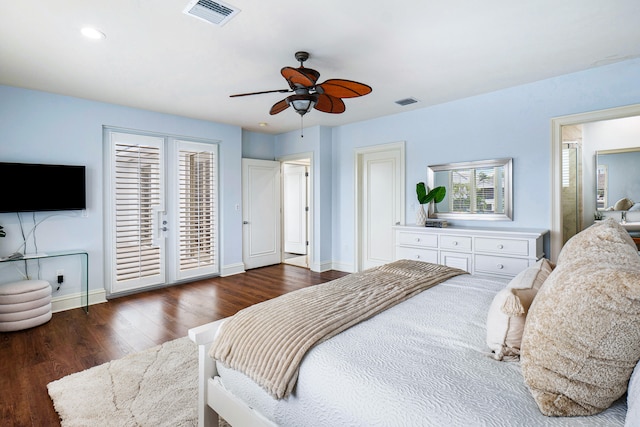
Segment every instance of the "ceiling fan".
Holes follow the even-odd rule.
[[[304,67],[303,63],[310,57],[308,52],[300,51],[295,53],[296,60],[300,62],[300,67],[296,68],[290,67],[281,68],[281,74],[287,81],[290,88],[231,95],[230,97],[237,97],[269,93],[286,93],[293,92],[294,94],[289,96],[273,105],[270,110],[271,115],[277,114],[292,106],[296,112],[302,116],[314,108],[323,112],[336,114],[343,113],[346,108],[342,99],[362,96],[371,92],[372,88],[365,84],[343,79],[330,79],[320,84],[316,83],[320,75],[318,71]]]

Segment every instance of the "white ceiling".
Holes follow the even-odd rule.
[[[640,0],[399,0],[393,1],[371,0],[224,0],[242,11],[224,26],[215,26],[182,13],[189,0],[54,0],[48,1],[0,0],[0,84],[34,89],[240,126],[245,129],[276,134],[300,128],[300,118],[291,108],[275,116],[268,115],[269,107],[287,95],[276,93],[229,99],[230,94],[288,88],[279,70],[284,66],[298,66],[293,53],[304,49],[312,55],[305,65],[321,72],[319,83],[330,78],[350,79],[371,85],[373,92],[363,97],[345,100],[346,113],[335,115],[314,110],[304,117],[304,126],[335,126],[429,106],[640,56]],[[81,37],[79,30],[90,24],[107,34],[106,40],[92,41]],[[421,102],[403,108],[394,101],[413,96]]]

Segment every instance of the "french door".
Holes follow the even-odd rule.
[[[218,182],[217,145],[183,140],[163,136],[143,135],[106,129],[105,134],[107,157],[105,172],[107,214],[105,236],[106,266],[110,295],[219,273],[217,196]]]

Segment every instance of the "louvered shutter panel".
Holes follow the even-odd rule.
[[[178,191],[179,203],[178,270],[178,277],[183,278],[205,274],[218,273],[217,195],[217,146],[208,144],[205,149],[197,149],[206,145],[194,143],[179,142]]]
[[[157,226],[154,216],[163,204],[161,160],[161,147],[151,145],[124,143],[114,143],[115,215],[114,220],[115,234],[115,281],[119,283],[131,281],[148,283],[156,278],[164,279],[161,247],[155,242],[154,233]],[[135,282],[115,288],[124,289],[136,287]]]

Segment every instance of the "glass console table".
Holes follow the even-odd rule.
[[[22,258],[14,259],[0,259],[0,263],[20,262],[21,261],[27,262],[31,260],[47,259],[51,258],[71,256],[79,255],[83,259],[81,275],[81,304],[86,312],[88,313],[89,300],[88,281],[88,252],[84,250],[68,250],[66,251],[56,251],[43,253],[25,254]]]

